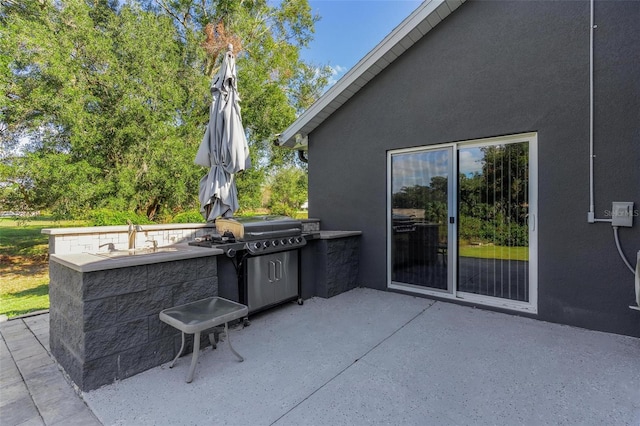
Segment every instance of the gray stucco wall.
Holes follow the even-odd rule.
[[[586,221],[589,202],[589,2],[468,1],[386,69],[309,136],[309,182],[310,216],[320,218],[324,229],[362,230],[359,284],[379,289],[386,289],[386,150],[538,131],[539,254],[538,285],[540,319],[640,337],[640,312],[628,309],[634,298],[633,277],[618,256],[610,224],[590,224]],[[634,201],[640,210],[640,63],[637,52],[640,45],[640,2],[613,2],[597,0],[595,5],[597,29],[595,35],[595,176],[596,216],[602,219],[613,201]],[[620,235],[627,257],[633,262],[640,247],[640,218],[636,218],[634,227],[622,229]]]

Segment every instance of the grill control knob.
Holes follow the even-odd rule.
[[[299,244],[299,243],[303,242],[302,241],[301,237],[296,237],[295,240],[295,242]]]
[[[286,245],[287,244],[287,240],[286,239],[282,239],[281,242],[282,245]]]
[[[256,249],[260,249],[262,245],[260,242],[257,242],[253,244],[254,248]]]
[[[294,238],[289,238],[288,242],[290,243],[288,244],[294,244],[295,242]]]
[[[264,247],[267,248],[270,246],[270,242],[269,241],[265,241],[264,243]]]
[[[274,247],[279,245],[279,241],[278,240],[274,240],[272,243],[272,244]]]

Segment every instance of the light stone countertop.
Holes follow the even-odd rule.
[[[362,233],[362,231],[311,231],[313,232],[302,234],[309,240],[313,240],[317,239],[326,240],[331,239],[344,238],[354,236],[360,236]]]
[[[130,267],[151,264],[219,255],[224,253],[223,250],[203,247],[191,246],[185,243],[181,243],[170,246],[159,247],[157,252],[144,252],[136,254],[129,254],[122,251],[116,253],[121,255],[116,256],[112,253],[107,252],[93,253],[51,254],[50,261],[55,262],[82,273]]]

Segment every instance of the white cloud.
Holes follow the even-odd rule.
[[[334,66],[336,67],[331,67],[332,70],[334,75],[341,75],[347,71],[347,68],[339,65]]]
[[[330,66],[331,71],[331,75],[328,82],[327,89],[335,84],[344,74],[347,70],[347,68],[339,65],[335,65],[337,66]]]
[[[447,151],[426,151],[421,152],[402,154],[398,154],[393,157],[393,183],[393,192],[399,192],[402,187],[411,187],[416,185],[427,186],[431,185],[431,179],[436,176],[448,177],[449,165],[449,156]]]
[[[465,148],[459,150],[459,172],[466,175],[471,175],[477,172],[482,172],[482,162],[484,155],[480,148]]]

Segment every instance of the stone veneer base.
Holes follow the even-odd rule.
[[[217,264],[215,256],[136,266],[118,269],[81,273],[56,262],[50,261],[50,345],[52,353],[81,391],[87,391],[129,377],[173,359],[180,347],[180,333],[160,321],[158,315],[162,309],[217,295],[218,291]]]
[[[329,298],[357,287],[358,283],[360,248],[360,238],[359,234],[348,236],[337,236],[327,235],[322,239],[311,239],[302,250],[302,298],[308,298],[314,296]],[[349,234],[342,232],[341,234]]]

